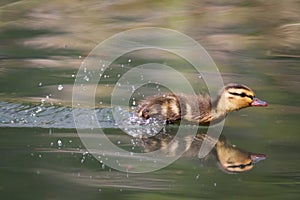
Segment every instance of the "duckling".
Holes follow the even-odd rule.
[[[213,149],[210,154],[206,158],[213,154],[216,157],[219,168],[226,173],[232,174],[245,172],[251,170],[254,166],[254,164],[266,158],[264,154],[251,153],[244,150],[240,149],[233,145],[230,145],[226,140],[224,136],[220,139],[216,139],[209,136],[205,134],[198,133],[195,137],[189,136],[184,139],[185,151],[182,156],[189,158],[198,158],[199,152],[202,144],[205,139],[209,144],[214,145]],[[166,134],[159,134],[154,137],[148,138],[143,138],[143,143],[144,151],[148,152],[160,149],[168,156],[174,156],[178,153],[179,145],[179,141],[173,141],[173,136]]]
[[[224,119],[227,114],[233,111],[252,106],[267,106],[267,103],[255,97],[254,92],[248,87],[244,85],[231,83],[227,85],[222,89],[220,91],[216,99],[212,101],[209,96],[201,95],[194,96],[181,94],[177,95],[171,94],[167,94],[159,96],[149,97],[146,98],[140,102],[136,112],[139,117],[147,119],[151,117],[160,118],[168,122],[172,123],[182,119],[192,122],[198,123],[201,125],[209,125],[211,122],[216,123]]]

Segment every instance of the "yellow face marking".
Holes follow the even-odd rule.
[[[241,88],[229,88],[226,93],[225,95],[227,99],[228,100],[224,103],[228,104],[229,107],[230,105],[230,110],[237,110],[246,107],[250,106],[251,102],[252,104],[253,99],[255,96],[253,92],[253,91],[247,89]]]
[[[229,172],[235,173],[247,171],[253,168],[253,163],[250,155],[247,153],[231,145],[227,145],[221,142],[218,142],[216,146],[217,154],[220,166],[224,169]]]

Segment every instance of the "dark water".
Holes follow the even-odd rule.
[[[201,1],[197,3],[193,1],[165,1],[161,2],[124,0],[119,2],[107,1],[101,2],[95,1],[82,2],[54,1],[46,2],[32,1],[4,1],[0,3],[1,22],[0,43],[0,199],[284,199],[298,199],[300,190],[299,121],[299,77],[300,29],[299,2],[295,1],[272,2],[256,1],[228,1],[224,3],[217,1]],[[239,174],[227,174],[220,170],[213,158],[202,161],[197,159],[181,158],[167,167],[154,172],[138,174],[119,172],[100,162],[91,155],[81,141],[74,126],[72,102],[73,85],[77,72],[83,60],[96,45],[111,36],[125,30],[143,27],[155,26],[169,28],[183,32],[203,45],[216,63],[225,83],[236,82],[245,84],[252,88],[258,97],[268,102],[270,106],[263,108],[247,108],[228,115],[222,134],[232,143],[248,151],[267,154],[267,159],[257,163],[252,170]],[[99,84],[95,100],[100,123],[111,140],[127,149],[131,138],[115,126],[115,122],[111,117],[109,105],[114,82],[120,74],[142,63],[132,54],[128,54],[116,61],[115,65],[125,64],[123,69],[110,71],[110,76],[104,82]],[[185,62],[168,55],[166,60],[162,52],[152,53],[144,61],[152,60],[182,67],[175,68],[183,73],[197,90],[206,89],[199,75],[185,66]],[[166,90],[154,84],[147,87],[145,95]],[[142,96],[136,91],[134,100],[130,100],[133,106]]]

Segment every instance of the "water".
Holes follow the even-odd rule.
[[[299,5],[298,1],[280,2],[267,2],[229,1],[224,3],[217,1],[205,2],[177,1],[154,2],[125,0],[118,2],[73,2],[5,1],[1,3],[0,66],[0,199],[7,199],[185,199],[298,199],[300,167],[299,156],[299,76]],[[72,98],[73,86],[77,71],[84,59],[98,43],[121,31],[144,26],[160,26],[178,30],[190,36],[202,44],[217,64],[225,83],[236,82],[245,84],[252,88],[258,97],[268,102],[269,106],[265,108],[248,108],[231,114],[227,117],[222,134],[232,143],[245,150],[268,155],[267,159],[257,163],[253,169],[245,173],[237,174],[227,174],[220,170],[213,159],[202,161],[190,158],[182,158],[162,169],[151,173],[135,174],[116,171],[92,156],[83,144],[76,131],[73,118],[73,109],[82,109],[83,113],[88,108],[72,108]],[[111,115],[112,110],[109,106],[114,83],[130,69],[144,62],[151,61],[174,66],[183,73],[197,90],[201,91],[206,89],[201,76],[190,68],[186,62],[173,55],[166,54],[158,51],[129,53],[118,59],[110,70],[102,73],[103,81],[99,83],[95,99],[98,121],[111,141],[123,148],[138,151],[142,150],[133,138],[117,128],[117,123]],[[120,91],[127,93],[136,90],[130,102],[130,108],[124,112],[127,117],[140,99],[154,93],[162,93],[168,90],[154,83],[143,88],[134,88],[129,84],[120,86]],[[86,81],[88,84],[93,74],[87,71]],[[131,127],[132,134],[137,134],[136,129]],[[139,55],[149,55],[141,59]],[[159,124],[158,129],[165,124]],[[100,160],[106,157],[101,155]]]

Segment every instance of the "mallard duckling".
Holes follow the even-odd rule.
[[[159,96],[149,97],[145,99],[140,102],[136,112],[138,116],[147,119],[151,117],[160,118],[169,122],[174,122],[181,119],[187,120],[187,121],[199,123],[201,125],[208,125],[212,122],[219,122],[230,112],[244,108],[252,106],[267,106],[267,103],[255,97],[254,93],[251,89],[244,85],[231,83],[225,86],[219,93],[216,100],[212,101],[209,96],[200,95],[196,96],[167,94]]]

